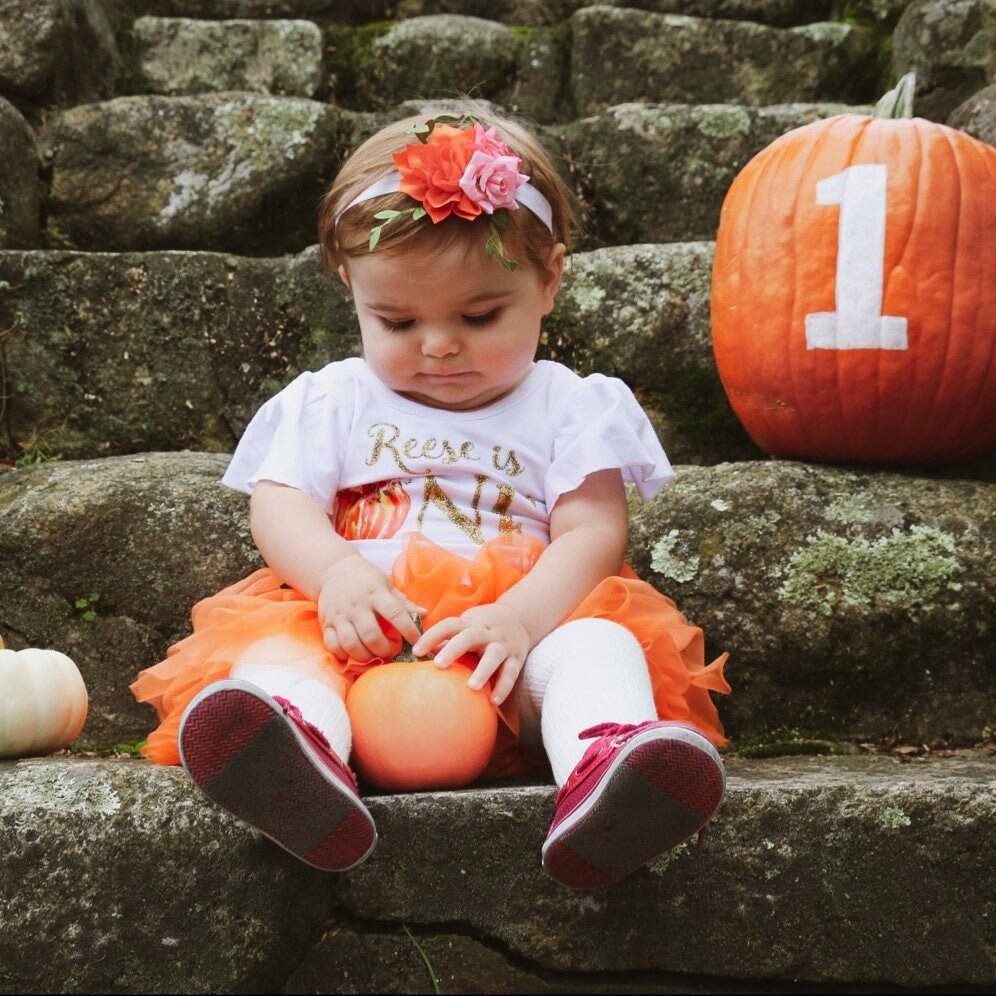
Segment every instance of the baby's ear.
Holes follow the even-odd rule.
[[[350,288],[350,284],[348,274],[344,265],[338,265],[337,271],[341,279],[346,286]]]
[[[552,248],[548,256],[544,272],[543,286],[545,291],[549,296],[551,304],[559,289],[563,274],[566,251],[564,243],[557,243]]]

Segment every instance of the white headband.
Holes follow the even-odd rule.
[[[553,212],[550,204],[543,194],[527,181],[517,188],[515,200],[517,204],[530,210],[548,229],[553,235]],[[400,191],[401,175],[399,171],[392,171],[356,196],[339,214],[336,219],[352,208],[373,198]]]

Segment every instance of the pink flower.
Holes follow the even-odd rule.
[[[479,151],[496,157],[512,155],[507,143],[497,138],[497,130],[494,126],[486,130],[480,123],[475,122],[473,126],[473,136],[471,140],[472,151]]]
[[[511,210],[517,209],[516,194],[520,186],[529,179],[518,171],[521,160],[514,155],[493,156],[483,152],[474,152],[460,181],[460,187],[466,197],[489,215],[496,209],[505,208]]]

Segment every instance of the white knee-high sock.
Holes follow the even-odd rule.
[[[533,648],[523,674],[530,670],[522,695],[534,703],[540,686],[546,681],[541,696],[541,725],[543,746],[550,761],[556,783],[562,786],[591,742],[578,740],[578,734],[585,729],[603,722],[631,724],[658,719],[643,649],[633,635],[621,625],[604,619],[579,619],[557,628]]]
[[[280,696],[288,700],[299,709],[303,717],[318,728],[326,736],[333,750],[344,763],[348,763],[351,746],[351,726],[344,702],[330,687],[289,666],[242,662],[233,666],[230,676],[249,682],[261,688],[272,696]]]

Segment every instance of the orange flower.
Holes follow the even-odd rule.
[[[470,221],[482,214],[482,208],[461,189],[460,182],[473,155],[475,134],[473,128],[460,130],[448,125],[436,124],[426,142],[410,144],[403,150],[392,155],[401,176],[400,190],[422,204],[433,223],[438,223],[453,214]]]

